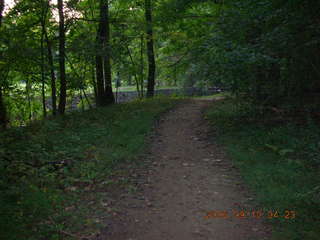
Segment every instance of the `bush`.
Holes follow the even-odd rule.
[[[266,122],[262,114],[251,114],[255,111],[249,111],[249,104],[244,107],[238,101],[228,99],[214,104],[211,109],[207,112],[207,117],[215,128],[219,137],[221,143],[225,145],[228,153],[236,165],[240,170],[246,181],[257,194],[258,200],[260,204],[265,210],[276,209],[280,212],[287,210],[291,210],[296,212],[296,218],[290,221],[281,219],[273,220],[275,227],[274,235],[275,239],[288,239],[293,240],[303,239],[314,240],[319,239],[320,234],[318,226],[320,222],[319,218],[320,210],[319,202],[320,190],[319,173],[320,167],[319,163],[320,151],[319,145],[320,139],[320,129],[318,125],[310,123],[301,128],[300,123],[284,121],[277,123],[268,124],[270,120],[270,116],[266,116],[269,121]]]

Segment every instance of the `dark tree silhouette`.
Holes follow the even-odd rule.
[[[109,15],[109,11],[108,0],[100,0],[100,17],[96,40],[97,42],[96,65],[97,99],[97,106],[105,106],[114,103],[115,101],[114,95],[112,89],[111,69],[110,58],[111,57],[110,50],[110,36]]]
[[[152,22],[152,11],[151,0],[145,0],[145,10],[146,26],[147,24],[146,31],[147,45],[148,65],[148,78],[147,93],[147,97],[152,97],[154,96],[155,78],[156,65],[155,61],[154,50],[153,31]]]
[[[59,21],[59,59],[60,79],[60,95],[59,104],[58,111],[59,109],[59,114],[64,114],[65,110],[66,102],[66,91],[67,87],[66,82],[65,58],[65,30],[64,17],[63,0],[58,0]]]
[[[3,90],[1,84],[0,85],[0,127],[4,127],[5,129],[7,122],[6,109],[5,104],[3,100]],[[1,29],[2,21],[2,16],[4,8],[4,0],[0,0],[0,27]]]

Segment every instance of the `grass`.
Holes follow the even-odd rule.
[[[281,240],[285,239],[296,240],[316,240],[320,238],[320,183],[319,179],[320,159],[320,128],[310,121],[302,127],[300,123],[281,121],[283,122],[272,121],[275,115],[259,115],[251,111],[249,107],[242,104],[233,99],[226,99],[213,104],[206,116],[216,130],[220,143],[224,145],[229,155],[239,169],[247,183],[256,194],[258,203],[263,209],[265,213],[278,211],[280,216],[284,216],[286,210],[295,211],[296,217],[291,219],[278,218],[266,219],[274,224],[274,230],[273,239]]]
[[[200,96],[192,97],[196,99],[207,100],[211,100],[215,98],[231,97],[229,96],[232,95],[228,92],[219,92],[221,93],[217,93],[207,96]]]
[[[0,202],[0,239],[12,240],[21,239],[29,240],[38,239],[54,240],[59,239],[74,239],[72,232],[77,233],[91,234],[99,229],[102,217],[109,213],[110,208],[101,202],[110,197],[106,187],[126,185],[128,180],[124,178],[115,179],[116,174],[121,174],[125,170],[121,166],[129,167],[140,161],[138,157],[145,150],[147,137],[151,131],[158,116],[173,107],[177,103],[176,99],[162,98],[156,98],[151,100],[136,101],[129,103],[91,110],[81,113],[76,112],[55,119],[36,122],[27,127],[13,128],[0,133],[0,189],[1,193]]]
[[[118,91],[121,92],[135,92],[136,90],[136,86],[122,86],[124,87],[119,87]],[[179,87],[167,86],[157,86],[156,85],[155,90],[168,89],[179,89]],[[116,88],[114,87],[113,91],[116,92]],[[144,88],[145,92],[147,89],[148,88]]]

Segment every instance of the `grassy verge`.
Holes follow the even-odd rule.
[[[114,178],[121,165],[130,165],[138,160],[137,156],[143,152],[146,142],[146,137],[151,131],[155,121],[161,114],[174,106],[178,100],[166,98],[156,98],[152,100],[140,101],[87,111],[82,113],[73,113],[64,117],[37,122],[28,127],[11,129],[0,133],[0,227],[0,239],[12,240],[21,239],[29,240],[38,239],[52,240],[57,239],[81,239],[76,233],[85,232],[89,235],[98,229],[103,217],[110,212],[110,206],[102,202],[109,197],[107,187],[115,183]],[[127,179],[121,178],[116,184],[126,183]]]
[[[119,87],[119,92],[135,92],[136,90],[136,86],[122,86],[124,87]],[[160,86],[162,87],[157,86],[156,88],[155,86],[155,90],[168,89],[179,89],[179,87],[165,86]],[[114,92],[116,92],[116,88],[114,86]],[[146,91],[146,88],[145,89]]]
[[[222,93],[217,93],[207,96],[200,96],[192,97],[196,99],[207,100],[211,100],[215,98],[222,98],[229,97],[232,95],[228,92],[220,92]]]
[[[238,103],[232,99],[227,99],[215,103],[207,113],[207,117],[217,131],[219,140],[226,148],[227,152],[241,172],[245,180],[257,195],[257,199],[265,214],[265,218],[274,224],[274,239],[307,240],[315,240],[320,239],[320,183],[319,179],[320,155],[320,128],[310,121],[302,125],[293,121],[289,122],[284,118],[275,120],[275,114],[263,115],[252,114],[250,107]],[[267,219],[269,211],[278,212],[280,217],[273,215],[271,219]],[[291,212],[286,214],[286,210],[295,212],[295,218]],[[285,220],[286,215],[290,218]]]

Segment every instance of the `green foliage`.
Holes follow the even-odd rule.
[[[273,221],[275,227],[274,234],[274,239],[306,239],[315,240],[319,238],[319,217],[320,212],[319,203],[320,197],[319,186],[320,152],[319,148],[320,136],[320,126],[309,123],[302,127],[294,123],[268,124],[262,121],[262,116],[253,118],[252,114],[243,111],[243,103],[230,99],[216,102],[207,113],[207,117],[215,128],[217,132],[220,142],[224,144],[235,165],[240,169],[245,180],[257,194],[258,201],[265,210],[275,209],[281,212],[288,210],[296,211],[296,218],[293,220],[283,220],[277,219]]]
[[[202,82],[229,87],[234,93],[247,95],[252,100],[262,105],[276,105],[287,101],[297,103],[304,104],[311,94],[319,91],[319,85],[317,80],[319,76],[319,57],[316,53],[320,43],[318,36],[319,32],[317,12],[320,8],[319,1],[292,1],[272,0],[254,1],[250,0],[218,1],[214,3],[207,1],[184,1],[172,0],[162,6],[167,9],[167,15],[173,14],[175,4],[180,4],[179,11],[173,18],[168,17],[171,24],[167,24],[163,31],[178,31],[180,37],[177,42],[172,36],[166,40],[168,44],[162,49],[169,53],[175,52],[175,59],[183,58],[178,65],[179,70],[185,72],[184,77],[191,84],[198,84]]]
[[[173,107],[175,103],[174,99],[156,98],[152,100],[137,101],[126,104],[121,104],[106,108],[102,108],[86,111],[82,113],[74,113],[55,119],[35,122],[28,127],[13,128],[0,133],[0,223],[1,227],[0,238],[10,240],[23,239],[30,240],[44,238],[53,240],[58,233],[62,230],[72,231],[71,226],[87,225],[81,219],[86,219],[86,210],[81,211],[67,212],[66,208],[75,205],[79,205],[78,201],[86,196],[90,196],[90,193],[83,194],[79,186],[88,187],[107,181],[119,165],[137,161],[137,157],[146,146],[146,138],[159,114]],[[92,216],[95,210],[89,209]],[[97,193],[92,193],[97,200]]]
[[[320,61],[318,51],[320,42],[318,37],[319,33],[318,14],[320,7],[319,1],[247,0],[202,1],[188,0],[153,1],[154,35],[155,49],[157,60],[157,86],[196,86],[204,88],[215,85],[230,88],[234,94],[245,95],[256,104],[274,106],[284,103],[294,107],[300,105],[301,109],[311,103],[315,105],[314,110],[320,105],[319,91],[320,87],[318,82]],[[40,111],[42,71],[44,71],[44,86],[47,97],[51,92],[50,75],[50,67],[48,63],[47,42],[44,42],[44,62],[41,55],[41,47],[42,31],[41,22],[43,18],[53,54],[53,67],[56,71],[58,60],[58,44],[56,35],[58,24],[53,13],[54,4],[49,4],[48,14],[44,15],[46,0],[37,1],[19,0],[3,19],[0,42],[0,86],[9,102],[16,101],[8,107],[9,117],[13,125],[29,123],[30,110],[34,121],[44,114]],[[142,89],[145,85],[147,71],[144,10],[144,1],[113,1],[110,6],[111,42],[112,72],[113,77],[119,75],[123,83]],[[66,1],[66,67],[68,83],[68,89],[72,91],[93,90],[96,84],[94,79],[96,47],[95,39],[99,14],[97,2],[92,0]],[[11,96],[21,89],[20,85],[28,81],[30,86],[31,104],[36,106],[28,109],[28,113],[19,115],[20,109],[26,110],[21,101],[10,100]],[[59,84],[57,84],[57,93],[59,93]],[[100,55],[105,52],[98,50]],[[26,91],[20,95],[26,96]]]

